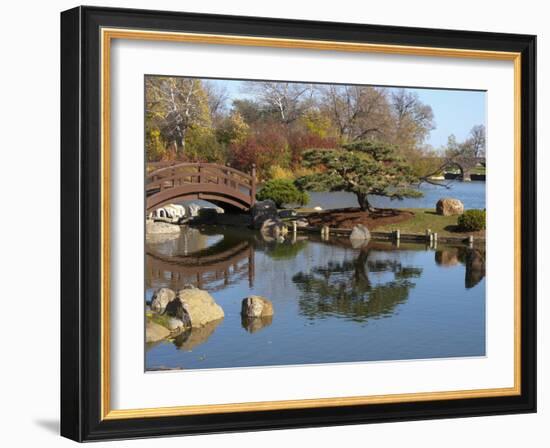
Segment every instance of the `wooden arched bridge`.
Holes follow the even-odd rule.
[[[145,181],[147,213],[167,204],[187,200],[203,199],[221,206],[227,206],[246,211],[255,203],[256,189],[256,175],[254,165],[250,174],[240,171],[228,166],[211,163],[180,163],[156,169],[148,174]]]

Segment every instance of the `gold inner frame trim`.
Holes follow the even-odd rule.
[[[101,35],[101,213],[101,282],[101,380],[101,420],[194,415],[217,413],[295,409],[422,401],[512,396],[521,394],[521,237],[521,53],[448,48],[409,46],[313,40],[293,39],[150,31],[131,29],[101,28]],[[110,384],[111,372],[110,363],[110,150],[110,49],[112,39],[122,39],[222,45],[229,45],[369,53],[376,53],[430,57],[445,57],[513,61],[514,65],[514,160],[515,164],[514,235],[514,386],[506,388],[498,388],[344,397],[202,405],[196,405],[116,410],[110,408],[111,395]]]

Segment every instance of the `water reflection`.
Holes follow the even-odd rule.
[[[217,291],[239,282],[243,279],[247,279],[250,286],[254,284],[255,272],[253,244],[248,240],[229,234],[225,235],[205,230],[187,228],[174,238],[169,236],[165,239],[151,242],[147,239],[146,252],[146,285],[156,288],[164,285],[172,289],[179,289],[188,284],[211,291]]]
[[[392,315],[396,307],[407,300],[410,289],[414,287],[414,283],[410,279],[419,277],[422,272],[422,268],[411,266],[405,266],[397,259],[393,259],[390,253],[378,252],[368,246],[360,250],[355,260],[338,262],[330,262],[323,266],[318,266],[307,272],[299,272],[291,278],[301,293],[298,299],[300,313],[310,319],[331,316],[338,316],[359,322],[363,322],[370,318],[382,317]],[[384,273],[390,276],[377,275],[375,280],[370,279],[373,273]]]
[[[270,316],[254,317],[241,316],[241,325],[247,332],[251,333],[255,333],[271,325],[273,321],[273,317],[271,314]]]
[[[485,315],[484,301],[485,251],[484,247],[446,246],[436,247],[403,242],[398,246],[388,242],[371,241],[360,249],[354,249],[348,239],[331,236],[327,241],[315,234],[288,235],[283,241],[265,240],[260,233],[244,229],[207,226],[185,230],[176,237],[169,235],[146,239],[146,301],[156,288],[167,287],[176,290],[189,283],[209,291],[225,313],[225,319],[180,334],[172,340],[146,345],[146,369],[189,368],[208,368],[397,359],[484,355]],[[250,319],[241,317],[241,299],[249,295],[263,295],[273,302],[275,317]],[[369,344],[361,343],[367,337]]]
[[[485,277],[486,267],[486,257],[485,246],[472,248],[466,247],[450,247],[435,251],[435,261],[439,266],[446,267],[452,267],[461,264],[465,265],[465,286],[468,290],[474,287]]]
[[[187,351],[191,351],[196,347],[206,342],[213,334],[216,329],[224,319],[219,319],[211,322],[202,327],[195,328],[185,331],[174,338],[173,343],[178,350]]]

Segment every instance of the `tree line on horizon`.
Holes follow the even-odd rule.
[[[231,101],[227,90],[210,81],[193,78],[150,76],[145,78],[145,124],[146,158],[148,162],[165,161],[198,161],[226,164],[248,173],[254,164],[261,180],[280,178],[292,179],[315,172],[315,167],[302,163],[305,151],[316,149],[335,149],[359,142],[373,142],[394,148],[396,154],[408,163],[417,176],[433,171],[440,164],[442,155],[425,143],[431,130],[435,129],[434,115],[431,107],[420,100],[417,94],[406,89],[389,89],[380,87],[349,85],[323,85],[283,82],[243,82],[243,97]],[[469,138],[460,143],[451,135],[446,150],[448,156],[470,153],[483,154],[485,149],[485,128],[481,125],[473,128]]]

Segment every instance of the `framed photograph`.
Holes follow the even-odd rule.
[[[61,434],[78,441],[536,412],[536,349],[535,36],[88,7],[80,7],[61,13],[62,322]]]

